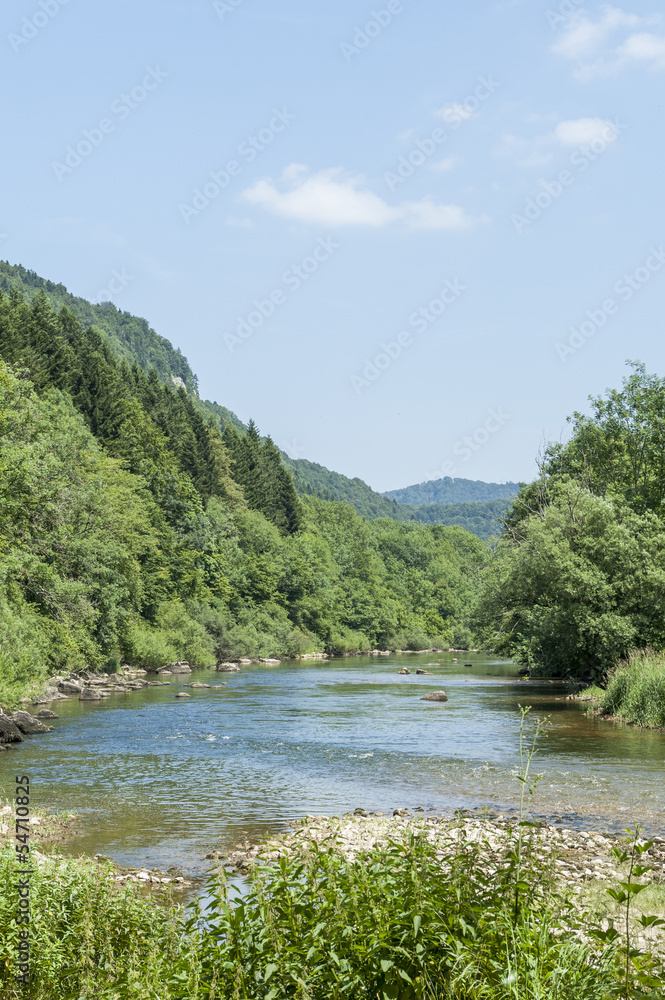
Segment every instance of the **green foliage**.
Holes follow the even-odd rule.
[[[607,689],[601,693],[600,707],[602,712],[642,726],[656,728],[665,728],[665,653],[657,653],[651,650],[636,650],[631,653],[627,660],[621,663],[611,671],[607,683]]]
[[[520,490],[519,484],[511,482],[500,484],[456,478],[445,477],[401,489],[386,492],[381,495],[404,505],[451,505],[512,499]]]
[[[283,460],[292,473],[295,486],[299,494],[326,500],[347,502],[366,519],[389,518],[404,522],[418,522],[462,527],[486,541],[500,533],[501,527],[500,519],[509,507],[508,498],[515,496],[518,488],[516,484],[488,484],[466,480],[442,480],[384,494],[377,493],[359,478],[350,479],[304,459],[291,459],[283,455]],[[400,499],[408,496],[414,499]]]
[[[510,502],[503,499],[492,499],[494,500],[459,503],[442,503],[411,507],[403,506],[402,509],[409,512],[412,520],[427,524],[457,525],[487,541],[501,534],[503,517],[510,508]]]
[[[498,544],[475,620],[487,644],[553,676],[571,676],[602,683],[611,669],[635,647],[665,648],[665,620],[662,611],[665,594],[665,529],[663,525],[665,480],[662,438],[665,415],[665,381],[647,374],[643,365],[634,363],[621,391],[610,391],[605,399],[592,398],[593,416],[573,415],[573,435],[568,444],[548,447],[539,480],[522,489],[505,521],[506,530]]]

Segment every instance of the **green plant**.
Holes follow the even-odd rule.
[[[606,928],[597,925],[591,928],[591,935],[601,943],[610,946],[616,977],[615,985],[610,995],[620,1000],[661,1000],[665,993],[665,967],[662,960],[650,952],[635,946],[631,926],[631,905],[634,899],[647,888],[647,884],[638,880],[652,870],[652,866],[641,864],[640,859],[653,847],[653,841],[641,841],[640,829],[637,825],[633,831],[626,830],[625,847],[614,846],[611,851],[620,863],[628,866],[627,876],[618,886],[607,889],[607,893],[620,907],[624,907],[624,932],[623,939],[615,924],[614,919],[610,917]],[[637,923],[644,929],[665,926],[665,921],[656,915],[642,914]]]

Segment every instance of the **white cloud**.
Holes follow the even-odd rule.
[[[225,225],[236,228],[247,229],[255,228],[255,224],[249,219],[229,216],[225,221]]]
[[[283,172],[278,184],[270,178],[261,179],[241,193],[241,197],[251,204],[262,207],[278,215],[302,222],[333,226],[352,225],[379,228],[399,221],[413,229],[440,229],[459,230],[469,228],[476,220],[469,218],[460,206],[438,204],[427,198],[417,202],[406,202],[393,207],[364,185],[363,178],[351,175],[336,167],[312,174],[302,165],[292,164]]]
[[[660,16],[643,17],[625,12],[618,8],[606,7],[600,17],[594,22],[582,10],[572,17],[569,25],[560,38],[551,48],[554,53],[566,59],[575,61],[579,64],[575,74],[578,79],[587,80],[616,73],[631,63],[648,65],[653,69],[665,69],[665,38],[648,32],[631,32],[631,29],[660,23]]]
[[[495,155],[510,157],[522,168],[534,168],[546,166],[554,160],[557,146],[578,147],[588,144],[599,138],[608,143],[612,142],[619,136],[619,130],[615,124],[608,120],[596,117],[565,120],[558,123],[552,132],[527,138],[504,132],[500,142],[494,150]]]
[[[606,141],[613,141],[618,135],[616,127],[610,121],[599,118],[579,118],[581,119],[563,121],[558,124],[554,132],[555,138],[565,146],[581,146],[589,143],[598,138],[602,138]]]

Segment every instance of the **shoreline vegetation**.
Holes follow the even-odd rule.
[[[602,720],[617,721],[642,728],[657,730],[665,730],[665,653],[646,649],[633,651],[629,656],[610,672],[604,686],[593,685],[572,696],[574,700],[593,703],[589,713]]]
[[[343,817],[309,817],[294,824],[293,831],[229,856],[225,867],[246,873],[244,898],[231,902],[223,863],[209,878],[207,902],[183,906],[173,898],[174,884],[157,900],[148,879],[123,880],[105,859],[70,858],[33,851],[33,968],[28,989],[13,987],[16,942],[7,934],[0,945],[0,981],[5,999],[60,1000],[74,996],[93,1000],[260,1000],[293,997],[346,1000],[385,996],[408,1000],[605,1000],[620,996],[629,934],[631,988],[628,997],[663,995],[633,992],[637,971],[662,984],[665,935],[656,921],[665,911],[665,837],[649,842],[635,836],[624,850],[615,837],[514,820],[459,813],[454,819],[423,815],[371,815],[361,810]],[[12,916],[13,851],[0,850],[0,919],[9,927]],[[628,918],[616,887],[623,884],[645,887]],[[637,849],[644,872],[636,879],[633,854]]]

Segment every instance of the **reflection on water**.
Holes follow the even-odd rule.
[[[586,718],[583,706],[565,701],[565,690],[557,685],[518,680],[513,665],[476,654],[464,654],[472,669],[453,662],[451,654],[354,659],[307,665],[252,666],[230,676],[198,671],[195,680],[228,686],[192,690],[190,700],[174,699],[183,682],[124,695],[97,704],[57,703],[60,718],[50,736],[33,737],[0,759],[0,792],[9,795],[15,773],[30,773],[35,802],[83,814],[82,834],[68,848],[73,852],[104,853],[123,865],[179,865],[190,871],[207,866],[202,856],[213,847],[225,849],[242,840],[283,828],[286,821],[308,814],[340,814],[356,807],[384,811],[400,807],[446,810],[487,806],[504,811],[514,808],[520,794],[516,776],[521,703],[532,705],[534,713],[550,715],[551,725],[536,762],[544,777],[538,788],[536,807],[541,813],[566,822],[617,830],[638,821],[655,834],[665,830],[665,739],[664,735]],[[421,702],[422,693],[444,687],[450,696],[447,704]],[[399,668],[425,666],[433,676],[397,676]]]

